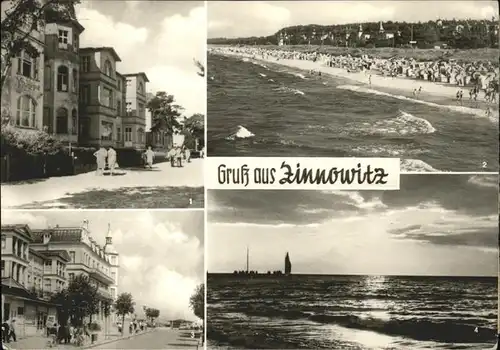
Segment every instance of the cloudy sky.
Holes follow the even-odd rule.
[[[196,319],[189,307],[189,298],[198,284],[204,282],[204,215],[203,211],[70,211],[36,211],[28,212],[11,211],[2,213],[2,224],[24,223],[33,228],[45,228],[56,225],[73,227],[81,225],[84,219],[88,219],[91,234],[99,244],[104,245],[109,222],[111,226],[114,247],[120,253],[119,292],[131,292],[136,302],[136,310],[143,305],[159,308],[161,317],[172,318]]]
[[[372,21],[420,21],[435,20],[439,18],[456,18],[491,19],[494,15],[498,16],[498,2],[492,1],[432,1],[432,10],[429,9],[429,1],[278,1],[240,1],[236,2],[209,1],[208,6],[208,38],[229,37],[267,36],[271,35],[286,26],[316,24],[324,25],[354,23]]]
[[[96,1],[83,1],[77,8],[78,19],[85,29],[81,37],[81,45],[89,47],[113,46],[123,62],[118,63],[117,70],[121,73],[145,72],[150,81],[147,87],[148,92],[166,91],[174,95],[178,103],[186,109],[185,114],[205,113],[206,87],[204,79],[197,75],[197,69],[193,62],[193,58],[205,63],[206,29],[206,10],[202,1]]]
[[[400,191],[286,191],[244,191],[213,190],[208,192],[209,218],[207,237],[208,272],[229,272],[246,268],[246,246],[250,249],[250,269],[264,272],[283,268],[285,253],[289,251],[294,273],[404,275],[449,275],[496,276],[498,267],[498,176],[432,175],[408,175],[402,177]]]

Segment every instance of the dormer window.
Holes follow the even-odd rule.
[[[50,240],[51,236],[52,235],[48,232],[47,232],[43,234],[43,244],[48,244]]]
[[[78,52],[78,36],[79,35],[75,34],[73,36],[73,50],[74,52]]]
[[[61,28],[58,32],[59,49],[60,48],[67,49],[68,42],[68,38],[69,32],[66,30],[61,30]]]

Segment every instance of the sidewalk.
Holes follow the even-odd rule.
[[[73,176],[57,177],[18,183],[7,183],[1,185],[1,204],[3,209],[21,206],[36,202],[42,202],[55,201],[62,198],[92,190],[116,190],[122,188],[149,187],[203,187],[203,159],[193,159],[191,163],[187,163],[181,168],[172,168],[169,162],[154,164],[152,170],[140,169],[123,170],[126,174],[114,176],[96,176],[95,172],[81,174]]]
[[[8,347],[14,350],[29,349],[37,350],[50,348],[48,346],[48,338],[44,336],[35,336],[29,337],[22,339],[20,339],[16,342],[12,342],[7,344]],[[54,349],[62,349],[66,350],[71,349],[88,349],[96,347],[105,344],[117,341],[122,340],[128,339],[155,331],[155,329],[145,331],[141,332],[130,335],[131,334],[126,334],[123,336],[118,335],[114,336],[110,339],[104,339],[91,344],[88,343],[81,347],[77,347],[76,345],[72,344],[57,344],[52,347]]]

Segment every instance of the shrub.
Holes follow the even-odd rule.
[[[63,151],[63,147],[62,143],[44,131],[32,130],[27,131],[25,130],[16,128],[10,125],[4,125],[1,129],[1,149],[2,155],[11,154],[20,154],[33,155],[48,154],[50,155],[59,153]]]
[[[89,331],[93,332],[97,332],[101,331],[101,326],[97,323],[94,322],[89,325]]]

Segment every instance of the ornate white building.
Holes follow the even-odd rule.
[[[112,237],[110,225],[108,225],[108,232],[106,238],[106,243],[104,246],[104,251],[109,260],[110,266],[110,274],[113,281],[113,285],[112,283],[109,288],[110,292],[114,304],[118,295],[119,266],[119,255],[113,245],[112,241]],[[117,317],[112,307],[111,312],[111,321],[115,324],[117,320]]]

